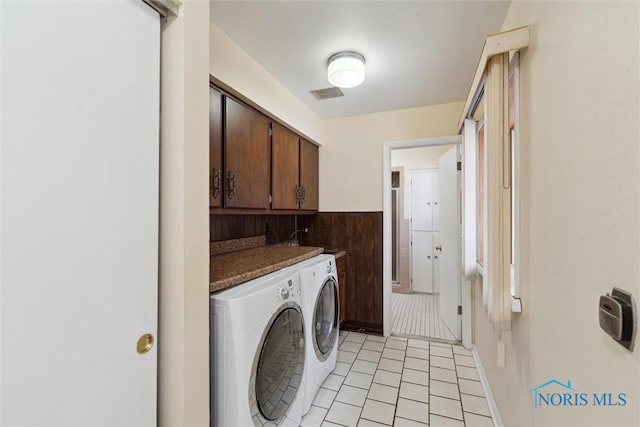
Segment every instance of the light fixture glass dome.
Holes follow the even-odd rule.
[[[328,61],[328,80],[331,85],[342,88],[351,88],[359,85],[364,81],[365,75],[365,61],[364,56],[356,52],[347,51],[337,53],[331,56]]]

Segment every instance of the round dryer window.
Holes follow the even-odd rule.
[[[258,408],[262,416],[269,421],[275,421],[287,413],[290,406],[295,400],[301,383],[304,366],[304,334],[302,313],[299,309],[289,306],[278,313],[273,320],[267,334],[264,338],[255,373],[255,389]]]
[[[338,321],[338,295],[337,284],[333,278],[328,278],[324,283],[318,295],[314,312],[314,320],[313,341],[316,354],[319,360],[323,361],[327,359],[336,342],[338,329],[337,327]]]

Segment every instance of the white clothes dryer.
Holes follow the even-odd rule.
[[[210,302],[211,425],[215,427],[252,426],[299,426],[301,421],[305,386],[304,372],[305,360],[305,333],[299,276],[297,272],[281,270],[211,296]]]
[[[302,291],[302,306],[305,323],[306,360],[305,367],[305,386],[303,414],[307,413],[311,408],[312,403],[323,382],[334,369],[336,365],[338,343],[339,301],[338,282],[334,255],[319,255],[310,259],[291,266],[288,270],[297,270],[300,274],[300,279]]]

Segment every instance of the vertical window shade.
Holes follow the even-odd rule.
[[[485,125],[486,162],[487,166],[485,173],[487,197],[487,229],[485,234],[488,252],[484,258],[484,266],[485,276],[483,280],[488,292],[487,310],[490,321],[497,332],[511,330],[510,262],[511,258],[511,175],[510,165],[511,153],[508,116],[508,52],[490,57],[487,66],[487,77],[485,83],[486,118]]]

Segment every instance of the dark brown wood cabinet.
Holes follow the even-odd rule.
[[[272,154],[272,210],[294,210],[298,209],[316,211],[318,210],[318,171],[319,167],[318,148],[315,144],[303,139],[285,127],[273,121]]]
[[[339,299],[339,325],[341,328],[346,318],[346,301],[347,279],[347,268],[346,263],[347,255],[336,258],[336,267],[338,279]]]
[[[257,209],[269,209],[270,181],[270,120],[262,114],[226,96],[225,103],[225,121],[224,144],[225,173],[224,180],[224,206],[230,208]]]
[[[223,96],[221,92],[210,86],[210,113],[209,122],[210,166],[209,193],[210,207],[218,208],[222,207],[223,191],[223,176],[222,163],[223,149],[222,145],[223,137],[223,126],[222,114]]]
[[[292,131],[275,122],[271,124],[273,129],[272,144],[272,209],[281,209],[294,210],[299,208],[299,162],[300,148],[299,137]]]
[[[319,207],[319,150],[318,146],[302,138],[300,140],[300,186],[302,190],[302,195],[300,203],[300,209],[317,211]]]

